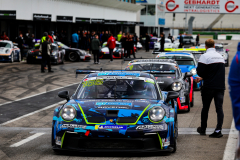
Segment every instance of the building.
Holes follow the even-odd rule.
[[[62,30],[66,32],[69,40],[72,33],[76,30],[104,31],[109,30],[116,35],[120,30],[126,32],[135,33],[135,26],[141,24],[136,22],[137,18],[137,12],[143,8],[143,7],[135,4],[135,0],[100,0],[102,1],[96,0],[0,0],[0,28],[1,34],[4,30],[12,41],[22,32],[24,36],[27,32],[35,34],[35,38],[41,38],[43,32],[50,31],[61,32]]]
[[[136,3],[145,7],[138,12],[138,21],[144,22],[144,26],[141,26],[140,29],[140,33],[141,35],[145,35],[145,33],[149,33],[158,35],[159,37],[160,32],[162,32],[164,31],[165,21],[165,11],[164,0],[136,0]]]

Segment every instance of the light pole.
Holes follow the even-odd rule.
[[[221,22],[221,33],[222,31],[222,20]]]

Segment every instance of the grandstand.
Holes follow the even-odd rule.
[[[239,31],[240,29],[240,23],[239,21],[240,15],[236,14],[192,14],[188,13],[187,15],[187,19],[188,19],[192,16],[196,18],[195,19],[193,23],[193,30],[199,30],[197,31],[206,30],[222,30]],[[176,13],[174,24],[174,28],[173,25],[173,13],[166,13],[165,16],[166,22],[165,27],[173,28],[178,29],[185,29],[185,22],[184,17],[185,19],[185,13]]]

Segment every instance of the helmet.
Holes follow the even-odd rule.
[[[145,82],[142,80],[135,80],[134,82],[133,80],[132,87],[133,91],[137,94],[146,94],[144,93],[148,90],[147,89]]]

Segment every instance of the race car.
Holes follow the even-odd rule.
[[[228,67],[229,65],[229,53],[227,53],[231,50],[227,49],[225,50],[223,45],[221,44],[215,44],[215,47],[216,51],[222,55],[225,61],[225,66]]]
[[[142,44],[139,42],[136,43],[138,44],[134,46],[139,50],[142,49]]]
[[[180,95],[176,92],[169,92],[165,100],[161,91],[156,83],[155,78],[150,74],[138,72],[116,71],[92,71],[76,70],[77,74],[87,74],[81,82],[75,93],[71,97],[68,91],[62,91],[58,93],[58,96],[67,100],[65,104],[54,109],[52,128],[52,147],[54,151],[68,150],[82,152],[144,152],[176,152],[176,142],[178,135],[178,124],[177,115],[175,112],[176,103],[171,103]]]
[[[122,48],[122,46],[120,42],[116,41],[116,46],[113,51],[113,58],[117,59],[121,58],[123,59],[126,53],[124,55],[124,48]],[[104,58],[110,56],[109,53],[109,48],[107,46],[107,42],[104,42],[102,46],[101,52],[100,53],[100,57],[98,58]],[[137,49],[134,45],[134,49],[135,55],[137,51],[136,51]],[[131,54],[132,56],[132,52],[131,50]]]
[[[64,50],[65,54],[65,60],[67,61],[76,62],[81,60],[86,61],[90,61],[91,59],[91,54],[90,54],[83,50],[74,48],[71,48],[61,42],[57,41],[54,41],[54,43],[58,45],[60,50]]]
[[[0,40],[0,62],[9,62],[13,63],[15,61],[20,62],[21,60],[21,55],[20,50],[16,45],[15,47],[12,41],[4,40]]]
[[[29,50],[26,56],[27,60],[28,65],[29,64],[36,63],[41,63],[42,57],[41,53],[39,52],[40,44],[41,43],[36,43],[33,49]],[[52,43],[51,46],[52,54],[51,52],[50,59],[52,64],[64,64],[64,51],[60,50],[59,49],[57,44]]]
[[[183,74],[179,68],[178,63],[177,65],[176,61],[171,60],[159,59],[140,59],[138,60],[134,60],[130,61],[128,65],[125,69],[127,71],[142,71],[147,72],[153,74],[161,90],[164,91],[168,92],[170,91],[174,91],[179,93],[179,97],[177,100],[178,106],[178,110],[181,111],[185,111],[189,112],[191,107],[193,107],[194,103],[193,100],[190,104],[190,96],[192,96],[193,90],[193,89],[189,83],[188,79],[192,76],[192,73],[187,72]]]
[[[192,37],[194,36],[188,35],[182,35],[183,39],[183,45],[190,45],[194,46],[196,44],[196,40]],[[178,36],[177,38],[179,41],[180,37],[180,36]]]
[[[200,90],[202,85],[202,82],[197,83],[194,81],[195,77],[200,77],[197,74],[196,67],[197,69],[197,63],[193,55],[194,54],[182,52],[168,52],[166,53],[162,53],[157,55],[156,58],[159,59],[170,59],[174,60],[178,63],[180,70],[181,68],[182,73],[190,72],[194,75],[190,78],[190,84],[193,85],[193,89],[196,90]],[[192,97],[193,98],[194,98],[193,94]]]

